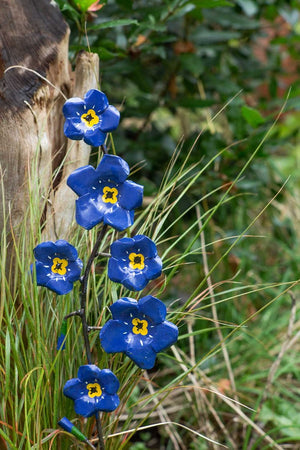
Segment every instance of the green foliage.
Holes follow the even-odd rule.
[[[285,57],[296,58],[299,33],[295,17],[299,12],[299,5],[295,2],[288,4],[284,1],[197,1],[175,0],[149,2],[141,0],[137,1],[111,0],[96,14],[85,14],[81,16],[78,34],[78,23],[64,10],[71,26],[71,55],[87,47],[84,21],[86,21],[87,34],[90,50],[98,53],[101,61],[101,87],[108,95],[112,104],[122,104],[121,127],[114,138],[117,150],[132,166],[144,159],[143,180],[148,179],[146,193],[151,193],[151,183],[160,184],[169,159],[180,139],[184,139],[183,154],[187,152],[199,134],[192,158],[193,162],[209,160],[215,152],[239,140],[243,140],[236,149],[224,153],[204,182],[206,191],[212,190],[223,181],[230,183],[234,177],[234,166],[244,166],[251,151],[262,138],[274,118],[270,112],[278,109],[282,103],[277,96],[279,86],[283,84],[285,72],[281,57],[283,44]],[[247,210],[251,201],[253,206],[264,193],[264,183],[278,190],[280,182],[269,157],[274,155],[282,141],[277,137],[268,141],[257,156],[256,163],[247,170],[248,179],[237,186],[238,194],[249,193]],[[287,108],[295,107],[300,84],[296,79],[290,92]],[[275,21],[286,20],[285,34],[278,32],[268,38],[268,34]],[[229,100],[236,97],[212,122],[212,117]],[[204,190],[200,180],[193,190],[198,194]],[[66,8],[66,2],[62,2],[62,7]],[[184,200],[192,203],[193,198]],[[179,157],[178,164],[183,162]]]
[[[94,2],[95,4],[95,0],[75,0],[75,4],[78,9],[82,12],[85,13]]]
[[[256,110],[247,106],[243,106],[241,110],[242,111],[242,115],[249,124],[254,128],[255,128],[264,123],[265,121],[261,114]]]
[[[147,234],[157,242],[164,262],[164,278],[148,290],[167,302],[170,319],[178,324],[180,331],[178,346],[159,356],[155,370],[143,375],[127,358],[102,354],[96,332],[92,337],[93,354],[100,367],[110,367],[120,379],[122,405],[116,414],[104,415],[104,430],[109,450],[146,448],[152,437],[155,448],[174,448],[174,441],[192,449],[209,448],[208,438],[232,448],[274,448],[282,441],[298,446],[300,433],[295,428],[300,411],[294,400],[299,393],[299,343],[285,351],[261,411],[255,412],[265,390],[270,371],[284,343],[289,322],[295,335],[299,326],[299,311],[292,322],[289,291],[294,292],[299,280],[299,202],[300,177],[295,170],[299,165],[299,82],[294,80],[284,112],[274,125],[274,114],[282,107],[286,93],[279,90],[285,76],[281,55],[296,59],[299,36],[299,2],[279,0],[210,0],[154,0],[109,0],[96,14],[88,11],[91,1],[56,0],[71,27],[71,59],[80,50],[89,48],[99,54],[101,62],[101,87],[107,94],[111,104],[122,104],[122,124],[114,138],[114,145],[134,169],[135,180],[145,185],[146,202],[137,219],[134,231]],[[66,379],[74,377],[83,360],[81,330],[69,324],[66,352],[57,353],[55,347],[61,318],[73,308],[78,291],[58,299],[31,283],[29,270],[33,247],[41,241],[40,213],[46,206],[40,204],[38,180],[33,175],[28,214],[8,250],[8,223],[2,234],[0,283],[1,291],[0,324],[0,382],[0,435],[10,448],[84,448],[58,429],[56,421],[66,414],[87,435],[92,435],[94,421],[75,419],[72,403],[61,394]],[[126,293],[106,278],[105,273],[97,267],[90,282],[91,298],[97,298],[100,305],[89,304],[89,319],[100,325],[109,317],[108,305]],[[77,230],[71,240],[84,260],[96,234]],[[269,28],[282,19],[289,25],[284,35],[271,36],[265,51],[263,45]],[[14,255],[15,276],[4,271],[9,252]],[[154,428],[138,430],[146,424]],[[289,183],[280,190],[289,175]],[[99,317],[99,305],[105,312]],[[101,251],[108,251],[108,241]]]
[[[144,443],[140,442],[139,443],[133,444],[130,448],[130,450],[147,450],[147,448]]]
[[[238,406],[231,399],[234,394],[230,389],[228,369],[218,334],[221,330],[229,353],[240,402],[255,408],[255,402],[264,388],[269,368],[280,349],[289,317],[287,291],[292,290],[297,283],[290,272],[284,281],[248,284],[251,274],[242,268],[232,281],[228,275],[228,252],[239,252],[248,235],[262,215],[262,211],[237,235],[221,235],[214,221],[236,199],[233,191],[224,192],[219,201],[201,209],[201,224],[197,218],[197,208],[215,194],[209,192],[179,214],[179,206],[183,198],[190,195],[198,178],[205,178],[225,149],[203,165],[190,163],[189,156],[177,170],[177,161],[181,154],[180,149],[173,155],[160,188],[151,202],[141,210],[135,224],[136,231],[150,236],[158,243],[164,264],[164,278],[157,285],[155,281],[146,291],[163,299],[168,306],[170,320],[175,321],[180,328],[180,339],[177,347],[159,355],[157,365],[151,373],[144,373],[120,353],[112,357],[101,352],[97,332],[91,336],[94,359],[100,367],[109,367],[120,379],[121,407],[113,414],[103,415],[103,424],[109,450],[129,449],[133,444],[142,448],[146,432],[150,433],[156,447],[160,444],[172,448],[172,438],[192,448],[207,448],[207,438],[231,446],[231,435],[225,432],[233,419],[238,424],[235,441],[242,448],[244,438],[249,440],[253,436],[265,444],[286,435],[291,423],[278,423],[282,408],[272,417],[263,410],[260,420],[264,420],[271,437],[266,441],[265,431],[254,431],[255,417],[251,417],[252,412]],[[58,430],[56,423],[64,415],[75,421],[77,427],[86,435],[92,436],[93,420],[83,421],[74,418],[73,403],[63,396],[62,389],[67,379],[74,377],[83,361],[81,329],[75,326],[76,317],[68,326],[66,349],[63,353],[55,350],[62,317],[74,309],[78,295],[78,286],[70,295],[58,297],[32,283],[28,267],[33,258],[32,249],[41,240],[39,184],[33,176],[33,184],[30,188],[31,203],[26,220],[21,225],[13,245],[16,267],[15,278],[5,277],[5,270],[1,271],[1,296],[4,300],[0,318],[0,365],[5,377],[0,378],[2,396],[0,402],[0,412],[2,423],[1,435],[11,448],[65,448],[74,442],[75,448],[83,448],[65,433]],[[89,301],[89,318],[91,323],[104,324],[109,315],[107,306],[119,297],[129,295],[126,291],[108,280],[103,269],[105,262],[100,256],[90,281],[90,299],[98,298],[98,302]],[[288,352],[277,374],[276,387],[280,379],[280,398],[287,408],[294,377],[298,376],[299,359]],[[74,227],[71,243],[78,248],[80,257],[84,260],[96,237],[95,229],[89,233]],[[210,275],[216,283],[211,292],[206,289],[208,274],[202,271],[203,254],[207,255]],[[4,268],[7,257],[6,229],[2,234],[1,263]],[[106,252],[116,233],[112,231],[100,250]],[[182,228],[182,233],[173,236],[169,230],[175,225]],[[224,425],[223,429],[213,425],[216,416]],[[211,312],[213,307],[217,307],[219,318],[215,319]],[[235,185],[243,175],[243,167],[236,175]],[[141,429],[149,419],[151,428],[146,430]],[[175,217],[175,211],[177,215],[176,223],[170,224],[169,217]],[[248,412],[250,423],[246,421],[244,411]],[[297,439],[296,435],[288,434],[289,439]],[[194,221],[189,217],[194,210]],[[249,272],[255,269],[250,264]]]
[[[299,442],[300,438],[299,426],[300,414],[299,408],[298,408],[291,404],[287,404],[287,402],[283,401],[279,398],[275,397],[272,402],[271,400],[263,406],[261,414],[261,420],[265,423],[271,423],[278,429],[279,429],[282,435],[289,438],[293,438]]]

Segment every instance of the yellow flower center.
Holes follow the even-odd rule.
[[[90,109],[89,109],[87,113],[81,115],[81,120],[89,127],[91,127],[95,125],[99,122],[99,118],[96,114],[94,110]]]
[[[130,261],[129,265],[131,269],[137,269],[141,270],[144,269],[145,266],[144,261],[144,257],[142,254],[130,253],[129,256],[129,261]]]
[[[115,188],[111,188],[107,186],[106,185],[103,189],[103,191],[102,200],[106,203],[112,203],[112,204],[116,203],[118,199],[117,200],[118,190]]]
[[[87,383],[88,395],[90,398],[99,397],[102,395],[102,391],[100,385],[97,383],[89,383],[88,385]]]
[[[57,257],[53,259],[53,264],[51,268],[51,271],[60,275],[65,275],[67,271],[66,267],[68,266],[68,261],[64,259],[61,259]]]
[[[145,320],[141,320],[137,318],[135,318],[132,320],[132,324],[134,325],[132,330],[134,334],[140,334],[144,336],[146,336],[148,333],[148,322]]]

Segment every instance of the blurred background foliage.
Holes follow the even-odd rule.
[[[95,2],[91,0],[56,0],[71,28],[70,59],[73,65],[78,51],[89,49],[99,54],[101,67],[101,88],[107,95],[111,104],[118,105],[121,111],[121,124],[114,136],[116,151],[135,169],[134,180],[144,184],[146,199],[155,196],[175,149],[181,148],[174,170],[180,170],[191,148],[188,164],[200,163],[201,168],[223,149],[221,154],[194,183],[173,209],[166,225],[170,225],[169,237],[182,235],[195,221],[195,202],[207,195],[201,206],[202,214],[214,207],[231,186],[230,200],[222,205],[210,220],[205,233],[210,268],[222,260],[212,275],[213,283],[231,279],[251,287],[252,295],[240,295],[233,300],[221,302],[218,306],[219,317],[227,323],[240,323],[252,314],[250,330],[243,329],[238,337],[229,343],[237,389],[244,403],[259,404],[271,364],[278,353],[290,319],[290,296],[279,297],[288,283],[299,278],[300,209],[299,204],[300,178],[300,148],[299,135],[300,103],[299,90],[300,5],[298,0],[152,0],[112,0]],[[284,360],[277,382],[277,394],[265,400],[259,415],[260,423],[267,424],[273,438],[291,440],[291,449],[300,437],[297,421],[300,411],[294,399],[299,393],[299,360],[294,353]],[[185,301],[204,277],[202,253],[196,251],[182,262],[195,264],[182,266],[169,285],[166,295],[169,299],[181,297]],[[240,432],[241,443],[237,448],[264,448],[259,440],[253,444],[250,429],[231,424],[232,417],[226,406],[217,404],[218,415],[223,407],[222,422]],[[195,349],[197,359],[219,342],[216,331],[195,335]],[[218,367],[218,375],[215,380],[222,391],[230,396],[226,370],[215,355],[204,367]],[[194,332],[211,326],[210,310],[201,310],[201,317],[194,325]],[[239,236],[256,217],[255,222],[247,234],[231,252],[227,252],[235,236]],[[182,253],[192,237],[179,240],[177,251]],[[226,300],[231,295],[216,287],[217,300]],[[271,299],[281,298],[269,308],[255,315]],[[184,218],[172,226],[173,221],[186,211]],[[271,205],[258,217],[261,211],[275,195]],[[200,439],[195,448],[208,448]],[[194,244],[195,249],[201,248],[200,236]],[[194,175],[200,169],[198,164],[188,175]],[[151,448],[139,442],[135,448]],[[179,196],[182,185],[174,193],[174,199]],[[235,179],[242,169],[244,173],[235,184]],[[258,146],[260,147],[253,160],[248,163]],[[259,288],[277,282],[276,287]]]
[[[229,147],[193,186],[180,202],[177,213],[182,213],[201,196],[222,187],[203,204],[204,209],[217,203],[260,143],[287,98],[286,106],[271,134],[232,191],[233,199],[214,216],[208,240],[239,234],[278,191],[289,175],[293,174],[285,189],[258,223],[258,235],[262,229],[268,234],[267,242],[245,240],[227,264],[223,265],[225,271],[235,271],[239,266],[255,281],[250,269],[255,265],[257,279],[280,280],[292,255],[299,262],[293,250],[299,242],[299,229],[294,229],[297,221],[295,199],[300,186],[299,163],[299,128],[300,106],[299,89],[300,6],[298,1],[272,0],[200,0],[134,1],[126,0],[94,1],[88,0],[57,1],[71,28],[70,55],[73,62],[78,51],[88,49],[99,54],[101,63],[101,87],[107,94],[111,104],[120,104],[122,121],[114,140],[118,155],[123,156],[131,166],[145,162],[143,169],[135,175],[145,187],[145,194],[151,196],[155,194],[175,148],[181,146],[181,154],[176,163],[179,168],[191,147],[190,164],[200,161],[204,165],[220,150]],[[195,217],[194,209],[172,232],[182,232]],[[290,275],[296,279],[297,267],[295,263]],[[219,279],[231,275],[221,272]]]

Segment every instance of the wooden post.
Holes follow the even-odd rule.
[[[67,238],[72,223],[75,219],[75,202],[77,197],[73,191],[67,186],[66,181],[71,172],[80,167],[88,164],[89,160],[91,147],[82,141],[76,141],[68,140],[66,155],[64,161],[62,175],[60,183],[52,193],[49,207],[47,213],[47,223],[43,234],[45,239],[54,240]],[[82,52],[77,55],[76,64],[74,85],[72,88],[72,96],[83,98],[84,94],[90,89],[99,88],[99,58],[97,54]]]
[[[82,96],[89,89],[98,87],[99,60],[98,56],[83,52],[78,56],[75,77],[72,72],[68,58],[69,30],[58,7],[49,0],[2,0],[0,18],[0,207],[0,233],[5,219],[2,211],[10,212],[10,220],[15,230],[24,217],[28,204],[28,181],[29,171],[33,161],[37,162],[35,175],[40,181],[40,198],[49,199],[47,211],[45,234],[45,238],[66,238],[66,233],[73,217],[74,199],[72,191],[65,187],[66,178],[73,169],[88,163],[90,147],[81,142],[68,143],[63,133],[63,118],[62,107],[66,99],[72,96]],[[52,175],[63,162],[63,168],[52,185]],[[71,199],[72,206],[66,209],[66,205]],[[1,192],[2,184],[4,193]]]

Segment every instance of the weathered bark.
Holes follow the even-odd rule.
[[[23,219],[28,205],[28,186],[30,170],[35,166],[33,183],[39,182],[39,193],[42,205],[45,199],[49,200],[46,215],[45,239],[65,238],[74,217],[74,203],[75,197],[72,192],[65,184],[66,178],[75,168],[88,163],[90,148],[82,142],[67,141],[63,133],[64,120],[62,110],[66,97],[75,96],[82,97],[87,90],[98,87],[99,56],[83,52],[77,57],[75,75],[71,71],[68,59],[69,29],[58,8],[48,0],[0,0],[1,5],[0,22],[0,197],[2,200],[1,183],[4,189],[4,205],[0,202],[0,233],[3,226],[4,217],[3,210],[10,211],[10,221],[15,229]],[[63,168],[53,182],[53,175],[62,162]],[[25,68],[17,68],[12,66],[21,66]]]
[[[47,196],[47,191],[52,172],[64,153],[65,139],[62,128],[61,108],[65,100],[59,89],[68,95],[70,83],[70,68],[68,60],[68,48],[69,30],[58,8],[48,0],[1,0],[0,31],[0,161],[5,203],[0,209],[0,231],[3,225],[3,206],[11,211],[11,219],[13,226],[23,220],[28,201],[26,197],[29,166],[37,158],[37,175],[41,180],[43,194]],[[17,68],[6,70],[15,65],[19,65],[35,71],[55,85],[56,89],[28,70]]]

